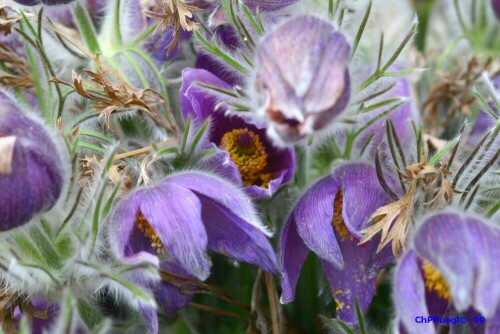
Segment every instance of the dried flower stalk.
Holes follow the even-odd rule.
[[[155,9],[157,11],[143,10],[145,16],[161,21],[159,26],[164,31],[170,26],[173,30],[173,34],[172,32],[173,39],[167,47],[167,56],[171,53],[180,40],[181,28],[185,31],[192,31],[198,28],[198,24],[193,21],[193,12],[200,11],[201,8],[188,4],[181,0],[158,0]]]
[[[157,125],[175,133],[177,132],[177,127],[172,117],[170,117],[170,112],[166,102],[158,91],[148,88],[144,89],[140,89],[130,86],[121,76],[116,70],[110,68],[100,60],[98,52],[93,59],[97,65],[97,72],[89,70],[83,70],[92,80],[84,80],[81,75],[77,75],[73,70],[72,76],[73,84],[66,83],[65,81],[55,78],[50,81],[53,82],[67,85],[74,88],[78,94],[85,98],[96,102],[91,107],[92,109],[100,112],[100,116],[105,117],[107,127],[110,128],[110,115],[115,112],[133,109],[137,109],[145,111]],[[164,118],[157,106],[162,105],[167,112],[168,120]]]

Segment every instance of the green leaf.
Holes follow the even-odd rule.
[[[61,269],[63,264],[62,265],[62,260],[55,247],[53,243],[45,234],[45,233],[35,226],[29,230],[29,233],[36,246],[41,252],[45,259],[47,264],[53,268],[57,269]]]
[[[96,32],[92,23],[85,7],[78,3],[73,7],[73,15],[77,24],[78,29],[90,52],[94,54],[97,52],[100,52],[100,48]]]

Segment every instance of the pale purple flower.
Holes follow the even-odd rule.
[[[61,194],[64,181],[64,173],[60,153],[48,131],[47,127],[32,114],[28,114],[21,105],[16,102],[9,94],[0,91],[0,218],[0,231],[6,231],[22,225],[30,220],[35,214],[45,212],[52,208]]]
[[[295,291],[301,268],[309,252],[312,251],[320,258],[330,285],[332,296],[336,299],[338,317],[349,323],[357,322],[354,300],[358,299],[362,311],[366,310],[375,292],[375,280],[380,270],[389,264],[393,257],[390,249],[386,247],[377,255],[378,240],[372,240],[365,244],[358,245],[361,238],[360,231],[367,226],[369,217],[380,207],[391,202],[391,198],[380,185],[374,167],[364,163],[345,163],[335,168],[332,173],[317,182],[307,190],[296,205],[283,228],[279,253],[280,260],[283,270],[281,302],[286,303],[293,301],[295,297]],[[402,193],[391,178],[385,176],[387,183],[396,193]]]
[[[263,125],[237,115],[232,116],[224,114],[223,110],[216,110],[217,99],[212,92],[199,84],[209,85],[229,90],[232,87],[208,71],[198,69],[184,69],[183,74],[183,81],[180,92],[181,109],[185,118],[191,117],[194,124],[200,124],[206,119],[211,118],[211,130],[207,139],[218,148],[216,167],[223,169],[223,174],[239,184],[243,184],[249,194],[257,198],[270,197],[283,184],[289,181],[293,176],[295,168],[295,162],[293,150],[288,148],[284,149],[275,147],[266,136],[266,130]]]
[[[258,103],[262,106],[261,111],[265,116],[269,124],[269,135],[279,143],[289,144],[295,142],[328,126],[336,116],[346,108],[350,97],[350,80],[348,68],[348,63],[350,55],[350,47],[344,35],[329,22],[313,16],[298,16],[292,18],[264,37],[257,49],[257,70],[253,86],[258,96]]]
[[[456,311],[464,314],[468,318],[467,322],[475,334],[482,333],[497,334],[500,330],[500,287],[498,283],[500,272],[500,246],[500,229],[481,218],[453,211],[448,211],[435,214],[427,218],[416,232],[409,248],[402,258],[396,270],[394,284],[394,294],[397,318],[395,324],[397,332],[410,334],[437,333],[437,327],[432,323],[416,325],[415,320],[417,316],[426,317],[430,316],[443,317],[450,303]],[[473,317],[480,315],[487,320],[482,324],[474,324]]]

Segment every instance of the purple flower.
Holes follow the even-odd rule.
[[[232,89],[229,85],[209,72],[199,69],[184,69],[183,74],[183,81],[180,92],[180,98],[181,108],[185,118],[189,116],[193,119],[195,124],[199,124],[211,116],[212,126],[208,139],[219,148],[218,156],[219,166],[225,169],[224,174],[236,175],[232,179],[245,186],[248,193],[255,197],[270,197],[283,184],[289,181],[294,173],[295,160],[292,149],[280,149],[273,146],[266,135],[266,129],[261,125],[238,116],[226,116],[223,112],[215,110],[217,101],[216,97],[208,90],[200,86],[200,83],[226,89]]]
[[[500,19],[500,0],[491,0],[491,3],[495,14],[498,19]]]
[[[64,181],[63,176],[62,161],[57,148],[45,126],[32,115],[28,115],[18,103],[7,93],[0,92],[0,151],[0,215],[2,219],[0,225],[0,231],[10,230],[27,222],[36,214],[45,212],[52,208],[61,194]]]
[[[451,211],[436,214],[426,219],[415,234],[409,249],[402,258],[396,270],[394,292],[397,317],[397,330],[409,334],[436,333],[436,327],[433,323],[416,325],[415,317],[419,316],[428,317],[429,315],[442,317],[451,302],[454,309],[467,317],[474,333],[500,333],[500,287],[497,282],[500,275],[500,235],[500,229],[484,221],[480,218]],[[475,315],[482,315],[486,320],[484,324],[474,324],[471,318]]]
[[[358,299],[362,311],[366,310],[375,292],[375,282],[378,272],[392,260],[391,250],[385,247],[380,253],[376,253],[378,242],[372,239],[368,244],[358,245],[361,236],[359,232],[366,227],[368,218],[378,208],[391,202],[391,198],[384,191],[378,181],[375,168],[365,163],[345,163],[336,168],[332,173],[317,182],[307,190],[293,210],[284,227],[281,239],[279,254],[283,272],[281,301],[285,304],[294,300],[296,286],[301,268],[310,250],[320,258],[331,287],[331,292],[336,301],[339,318],[350,323],[356,323],[355,299]],[[387,184],[393,189],[398,189],[392,178],[386,177]]]
[[[176,261],[185,272],[200,280],[206,279],[209,274],[211,263],[206,253],[208,248],[237,260],[254,264],[269,272],[277,273],[277,260],[269,242],[265,236],[269,234],[254,211],[250,199],[235,186],[218,177],[198,172],[186,172],[173,175],[156,185],[137,190],[121,201],[111,219],[111,240],[116,252],[126,261],[135,262],[140,259],[149,259],[153,254],[158,256],[160,260],[168,258]]]
[[[350,55],[350,47],[342,33],[336,30],[331,23],[312,16],[298,16],[291,19],[266,36],[257,48],[258,67],[253,88],[256,90],[262,109],[269,123],[269,136],[281,143],[292,143],[328,126],[335,117],[346,108],[350,95],[350,79],[347,65]]]

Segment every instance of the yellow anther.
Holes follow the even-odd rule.
[[[452,300],[451,299],[448,286],[446,282],[442,276],[436,268],[428,261],[424,261],[422,268],[424,274],[425,284],[428,291],[435,291],[438,296],[448,301]]]
[[[340,187],[334,199],[333,207],[334,205],[332,221],[332,225],[336,231],[340,238],[342,242],[349,236],[350,240],[354,242],[354,237],[347,228],[343,219],[342,213],[343,197],[342,190]]]
[[[263,187],[267,187],[272,177],[271,173],[263,173],[263,172],[267,166],[267,160],[268,156],[264,146],[257,134],[247,128],[235,129],[224,134],[221,140],[220,147],[228,152],[233,161],[238,168],[242,177],[244,186],[257,185]]]
[[[160,238],[156,232],[153,228],[149,223],[140,210],[136,214],[136,223],[140,231],[151,241],[151,245],[153,249],[155,249],[158,254],[163,254],[167,252]]]

